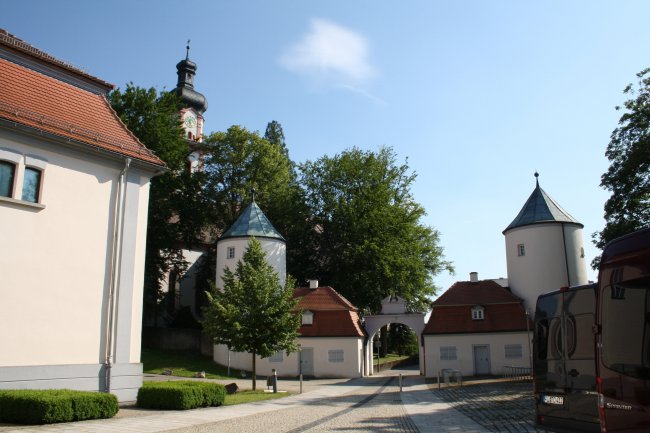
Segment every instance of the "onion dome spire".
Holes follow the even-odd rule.
[[[194,90],[193,80],[197,69],[197,65],[189,59],[190,41],[188,38],[186,49],[186,58],[176,65],[178,77],[178,81],[175,91],[181,98],[183,105],[196,109],[200,114],[207,110],[208,104],[204,95]]]

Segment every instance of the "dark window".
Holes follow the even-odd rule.
[[[603,321],[602,336],[602,360],[606,367],[623,374],[634,377],[650,379],[650,279],[642,281],[604,287],[602,295],[602,316],[607,320]]]
[[[12,196],[14,182],[15,170],[15,164],[7,161],[0,161],[0,196],[8,197]]]
[[[41,171],[37,169],[26,166],[24,174],[22,196],[22,200],[37,203],[39,200],[39,196],[41,180]]]

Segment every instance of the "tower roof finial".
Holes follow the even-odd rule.
[[[252,202],[255,202],[255,188],[251,188],[250,193],[251,191],[251,196]]]
[[[187,40],[186,51],[186,60],[189,60],[190,41],[190,39]]]
[[[539,182],[538,180],[539,174],[536,170],[534,174],[534,175],[536,179],[536,186],[539,186]]]

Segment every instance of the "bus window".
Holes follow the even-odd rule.
[[[546,360],[547,356],[548,338],[548,333],[549,325],[547,319],[542,319],[537,322],[536,326],[535,337],[535,341],[537,356],[538,360]]]
[[[650,380],[650,285],[647,281],[633,283],[617,284],[603,288],[601,300],[602,304],[602,316],[607,320],[603,322],[602,335],[602,362],[607,368],[628,376]]]

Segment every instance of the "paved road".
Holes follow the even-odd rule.
[[[532,400],[530,396],[530,384],[487,384],[439,390],[429,387],[420,376],[405,377],[403,392],[399,392],[397,377],[387,376],[398,373],[393,371],[372,377],[323,385],[304,394],[280,399],[234,406],[183,411],[152,412],[138,411],[112,419],[43,426],[0,426],[0,432],[32,433],[128,433],[165,432],[169,433],[240,432],[323,432],[330,431],[398,433],[402,432],[447,433],[535,432],[532,422]],[[403,374],[414,373],[406,370]]]

